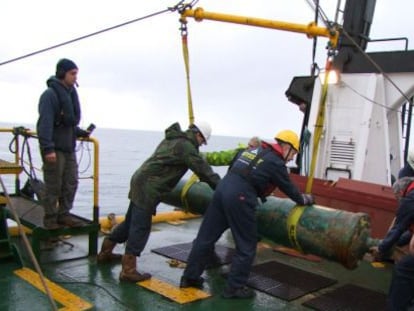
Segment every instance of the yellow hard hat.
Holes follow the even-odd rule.
[[[291,130],[283,130],[276,134],[276,135],[274,138],[279,141],[284,142],[290,144],[298,153],[299,149],[299,144],[300,144],[298,135],[293,131]]]

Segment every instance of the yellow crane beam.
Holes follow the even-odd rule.
[[[199,7],[195,9],[186,9],[181,13],[181,17],[185,20],[186,17],[191,17],[200,22],[204,19],[239,24],[281,30],[306,34],[310,38],[321,36],[329,38],[330,47],[335,48],[338,42],[339,32],[336,30],[318,26],[313,22],[307,24],[299,24],[265,19],[233,15],[204,11],[204,9]]]

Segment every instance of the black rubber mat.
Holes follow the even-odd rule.
[[[187,262],[188,256],[191,250],[192,246],[192,242],[189,243],[177,244],[165,247],[153,249],[151,251],[158,254],[174,259],[176,259],[182,262]],[[215,256],[211,258],[209,263],[208,268],[212,267],[216,267],[222,265],[231,263],[234,252],[234,249],[219,245],[215,245]]]
[[[386,310],[386,294],[374,291],[358,286],[350,284],[347,284],[332,291],[310,300],[306,301],[303,305],[319,311],[346,311],[350,310],[355,311],[365,311],[372,310],[379,311]]]
[[[304,295],[336,283],[336,280],[325,277],[286,265],[275,261],[272,261],[254,266],[253,267],[249,277],[247,285],[270,295],[289,301],[296,299]]]

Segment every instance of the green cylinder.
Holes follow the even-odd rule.
[[[257,206],[257,222],[259,234],[266,238],[279,244],[297,249],[304,253],[310,253],[340,263],[349,269],[354,269],[372,244],[370,237],[370,219],[368,214],[362,213],[354,213],[316,205],[300,207],[291,200],[269,196],[266,202]],[[162,202],[177,207],[182,208],[194,213],[203,214],[212,199],[213,192],[207,184],[200,182],[193,184],[189,188],[185,185],[186,181],[181,181],[172,192],[163,198]]]

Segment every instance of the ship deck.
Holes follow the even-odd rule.
[[[254,265],[273,261],[333,280],[333,284],[305,294],[297,298],[288,300],[279,298],[258,290],[255,298],[246,300],[223,299],[220,294],[225,285],[225,274],[229,268],[229,264],[209,269],[205,273],[206,283],[203,291],[211,297],[184,303],[179,303],[163,295],[175,292],[185,297],[187,294],[178,288],[183,269],[171,266],[167,257],[154,253],[153,249],[184,243],[190,243],[195,237],[202,218],[198,218],[174,223],[155,223],[145,251],[138,259],[138,269],[152,274],[154,279],[160,280],[161,285],[157,286],[161,294],[137,284],[123,283],[117,279],[122,265],[98,265],[94,256],[88,256],[88,236],[65,236],[52,250],[42,250],[39,260],[42,272],[49,281],[49,288],[59,310],[188,310],[241,310],[329,310],[329,301],[325,303],[327,309],[311,307],[304,304],[340,288],[344,285],[350,284],[371,290],[385,297],[391,277],[392,265],[386,265],[380,268],[373,266],[370,262],[363,260],[355,270],[348,270],[338,263],[311,256],[304,258],[284,252],[275,251],[276,244],[263,240],[258,243],[258,250]],[[42,290],[42,285],[33,286],[30,282],[37,278],[29,271],[34,270],[32,263],[28,260],[27,252],[23,250],[22,239],[14,236],[11,240],[20,251],[24,266],[32,270],[22,270],[18,260],[9,259],[1,261],[0,310],[52,310],[48,297]],[[223,235],[218,244],[231,248],[235,248],[229,231]],[[353,310],[374,310],[368,303],[374,303],[365,296],[368,305],[359,306],[357,301]],[[295,291],[295,281],[306,281],[305,277],[300,280],[289,280],[293,282],[285,291]],[[114,251],[123,253],[124,245],[118,245]],[[340,308],[342,302],[340,297],[334,301]],[[356,289],[353,294],[356,300],[360,300]],[[273,286],[284,286],[283,282],[275,282]],[[100,234],[98,246],[104,237]]]

